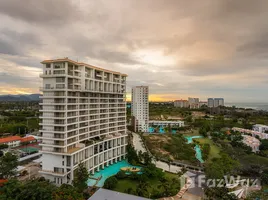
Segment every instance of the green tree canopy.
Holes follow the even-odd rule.
[[[0,158],[0,178],[3,179],[7,179],[11,177],[16,175],[17,174],[17,170],[16,170],[18,166],[18,160],[17,156],[9,152],[6,153],[6,154],[1,157]]]
[[[75,188],[71,185],[66,184],[62,184],[53,194],[53,200],[84,200],[83,194],[77,191],[76,188]]]
[[[88,171],[84,165],[83,163],[79,163],[79,164],[76,170],[75,171],[74,176],[73,185],[79,192],[83,192],[88,186],[87,187],[87,182],[89,175]]]

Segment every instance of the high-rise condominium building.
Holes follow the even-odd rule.
[[[214,107],[223,106],[224,106],[224,99],[222,98],[214,98]]]
[[[208,107],[215,107],[224,106],[224,99],[222,98],[208,98]]]
[[[40,145],[42,146],[42,166],[41,175],[57,184],[67,183],[71,184],[74,176],[74,171],[80,162],[84,163],[89,172],[93,173],[126,157],[127,136],[126,131],[126,106],[125,97],[126,79],[127,75],[95,67],[84,63],[80,63],[64,58],[65,59],[47,60],[43,61],[43,73],[41,77],[43,80],[40,114],[40,131],[42,142]]]
[[[149,105],[148,96],[149,90],[148,86],[137,86],[132,88],[132,103],[131,107],[132,121],[132,126],[134,127],[134,131],[137,132],[148,132],[149,125]]]
[[[174,107],[184,108],[189,107],[189,102],[186,100],[175,100],[174,103]]]
[[[190,108],[194,108],[192,109],[196,108],[199,108],[199,98],[193,98],[189,97],[188,100]]]
[[[208,104],[208,107],[212,108],[213,106],[214,108],[214,99],[212,98],[208,98],[208,102],[207,100]]]

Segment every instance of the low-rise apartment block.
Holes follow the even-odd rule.
[[[152,126],[160,126],[165,127],[172,126],[170,127],[175,126],[183,127],[184,125],[184,121],[162,121],[154,120],[150,120],[149,123],[150,128]]]

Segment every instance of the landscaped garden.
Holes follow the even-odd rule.
[[[163,158],[168,158],[168,157],[173,160],[179,160],[186,163],[187,164],[198,164],[198,161],[195,156],[194,144],[187,144],[187,141],[182,134],[147,134],[143,136],[145,140],[147,146],[153,155],[160,158],[165,157]]]
[[[203,154],[204,157],[206,154],[204,150],[204,149],[206,145],[209,146],[208,158],[206,159],[211,160],[214,158],[218,158],[220,157],[219,152],[220,154],[220,148],[213,143],[213,141],[208,138],[195,138],[194,141],[195,142],[199,144],[200,144]]]
[[[151,163],[152,160],[148,153],[139,154],[135,151],[133,147],[128,146],[128,160],[131,164],[140,165],[142,169],[136,172],[135,173],[135,169],[131,171],[127,171],[123,168],[115,175],[108,178],[105,182],[103,188],[110,189],[116,191],[140,196],[154,199],[157,198],[173,196],[177,194],[180,190],[181,186],[181,177],[182,173],[174,174],[163,172],[162,169],[158,169],[155,165]]]

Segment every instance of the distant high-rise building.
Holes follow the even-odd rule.
[[[195,108],[199,108],[199,98],[194,98],[188,97],[189,107],[193,109]]]
[[[207,102],[208,106],[209,107],[211,107],[209,108],[214,107],[214,99],[212,98],[208,98],[208,102],[207,100],[208,104]]]
[[[224,106],[224,99],[222,98],[213,98],[215,99],[211,98],[208,98],[208,107],[215,107]]]
[[[148,98],[149,90],[148,86],[137,86],[132,88],[132,103],[131,107],[132,123],[135,132],[148,132],[149,124],[149,103]]]
[[[189,107],[189,102],[186,100],[181,100],[183,99],[179,100],[175,100],[174,103],[174,107],[178,107],[183,108]]]
[[[214,98],[214,107],[224,106],[224,99],[222,98]]]

